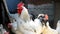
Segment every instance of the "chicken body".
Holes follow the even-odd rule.
[[[42,32],[42,26],[40,20],[37,18],[34,21],[32,19],[30,19],[30,16],[27,9],[23,5],[19,7],[20,9],[19,10],[21,10],[22,7],[22,11],[21,11],[21,14],[19,13],[19,14],[16,13],[16,14],[11,14],[11,15],[14,19],[12,19],[13,25],[12,26],[13,26],[12,30],[15,34],[40,34]],[[16,26],[14,26],[14,23]],[[14,20],[15,19],[15,20]]]
[[[49,22],[46,23],[47,26],[44,26],[43,29],[43,34],[58,34],[58,32],[50,27],[49,24]]]

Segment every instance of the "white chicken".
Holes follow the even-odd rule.
[[[58,20],[57,24],[57,28],[55,29],[59,32],[57,33],[60,34],[60,20]]]
[[[30,18],[28,11],[24,6],[19,7],[24,9],[22,11],[22,13],[21,11],[20,18],[24,21],[20,21],[25,23],[20,24],[20,27],[18,24],[20,31],[21,32],[24,34],[40,34],[42,29],[41,26],[42,28],[41,23],[39,19],[36,21],[35,19],[34,21],[31,19]]]
[[[49,24],[48,19],[48,15],[46,14],[45,13],[43,22],[43,26],[42,31],[43,29],[42,34],[58,34],[58,32],[50,27]]]
[[[58,32],[50,27],[49,25],[49,21],[48,23],[47,21],[46,26],[43,27],[43,34],[58,34]]]
[[[23,5],[23,3],[19,3],[18,6],[17,10],[18,8],[18,13],[17,15],[16,13],[13,18],[15,18],[13,20],[15,19],[16,21],[17,22],[13,21],[14,22],[12,25],[13,26],[12,30],[13,28],[13,32],[15,32],[17,34],[40,34],[42,29],[41,26],[42,28],[41,23],[39,19],[35,19],[34,21],[31,19],[30,18],[28,11]],[[14,24],[15,23],[17,23],[17,25],[15,27]],[[16,30],[17,29],[16,31],[15,28],[17,26]],[[17,16],[15,17],[16,14]],[[36,22],[36,20],[37,20],[37,21]]]

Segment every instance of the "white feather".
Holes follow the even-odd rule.
[[[47,26],[44,27],[43,34],[58,34],[58,32],[50,27],[49,24],[49,22],[46,23]]]
[[[60,34],[60,20],[58,20],[57,24],[57,28],[55,29],[59,32],[57,33]]]

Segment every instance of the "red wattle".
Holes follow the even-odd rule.
[[[18,14],[21,14],[23,8],[21,8],[17,10]]]

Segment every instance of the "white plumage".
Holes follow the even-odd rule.
[[[30,20],[30,16],[27,9],[23,6],[22,7],[23,9],[20,15],[16,14],[18,13],[11,15],[14,19],[13,20],[15,19],[17,21],[12,21],[15,22],[11,25],[13,26],[12,31],[16,33],[17,34],[40,34],[42,29],[41,23],[39,19],[35,19],[34,22],[31,18]]]
[[[40,21],[41,20],[37,18],[37,19],[34,20],[35,25],[36,27],[35,26],[37,34],[41,34],[42,32],[42,25]]]
[[[30,16],[27,9],[23,6],[22,7],[23,9],[21,14],[20,17],[22,19],[25,21],[30,20]]]
[[[44,26],[43,30],[43,34],[58,34],[58,32],[50,27],[49,24],[49,22],[46,23],[47,26]]]
[[[59,32],[57,33],[60,34],[60,20],[58,20],[57,24],[57,28],[55,29]]]

